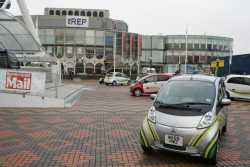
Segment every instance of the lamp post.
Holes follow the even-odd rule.
[[[185,39],[186,43],[185,52],[185,73],[187,73],[187,68],[188,54],[188,30],[186,27],[186,32]]]

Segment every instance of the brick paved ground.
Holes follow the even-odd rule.
[[[118,166],[127,167],[141,166],[146,167],[181,167],[206,166],[205,162],[196,158],[160,151],[158,151],[151,155],[144,155],[138,143],[138,136],[137,132],[148,108],[152,103],[148,96],[139,98],[131,97],[127,87],[112,87],[100,86],[92,81],[76,82],[83,83],[96,88],[97,91],[85,92],[81,99],[73,108],[67,109],[0,109],[0,167],[23,167],[36,166],[40,167],[55,166],[75,167],[80,166],[105,166],[114,167]],[[223,138],[223,145],[219,155],[219,161],[217,166],[224,166],[228,167],[237,166],[250,166],[250,127],[250,102],[233,102],[229,117],[228,132]]]

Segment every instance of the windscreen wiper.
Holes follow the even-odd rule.
[[[183,102],[185,103],[180,103],[174,105],[211,105],[211,103],[195,102]]]

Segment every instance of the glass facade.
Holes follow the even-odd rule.
[[[68,29],[40,29],[39,34],[46,49],[51,55],[54,55],[60,59],[65,56],[65,58],[74,60],[74,56],[76,62],[81,62],[83,59],[85,64],[92,62],[94,68],[97,63],[99,67],[106,69],[108,67],[112,67],[113,59],[113,53],[114,37],[115,33],[110,31],[77,29]],[[172,70],[177,69],[175,65],[184,64],[185,62],[185,51],[186,49],[185,36],[176,37],[166,36],[142,36],[142,42],[139,46],[139,38],[138,34],[122,32],[116,32],[116,53],[117,63],[122,65],[127,64],[133,65],[137,63],[138,55],[139,53],[141,55],[140,59],[142,66],[148,66],[150,65],[162,68],[162,70]],[[198,36],[192,37],[192,36],[188,38],[188,63],[192,66],[199,64],[209,64],[211,57],[219,57],[229,55],[229,52],[232,46],[232,39],[213,39],[209,37],[205,38],[204,36],[196,37]],[[93,73],[93,69],[88,65],[88,71]],[[168,64],[173,66],[164,66]],[[101,63],[104,67],[100,67]]]

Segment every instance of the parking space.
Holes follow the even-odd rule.
[[[131,97],[127,86],[119,87],[100,85],[95,81],[72,81],[75,83],[86,85],[96,89],[92,91],[85,92],[79,101],[74,107],[66,109],[0,109],[0,166],[6,167],[49,166],[64,166],[68,167],[83,166],[124,166],[169,167],[207,166],[206,163],[198,158],[180,155],[161,151],[157,151],[150,155],[145,155],[141,149],[138,140],[138,129],[141,127],[142,121],[152,102],[149,97]],[[223,137],[222,147],[219,153],[219,160],[217,166],[250,166],[250,102],[234,101],[230,107],[228,131]]]

